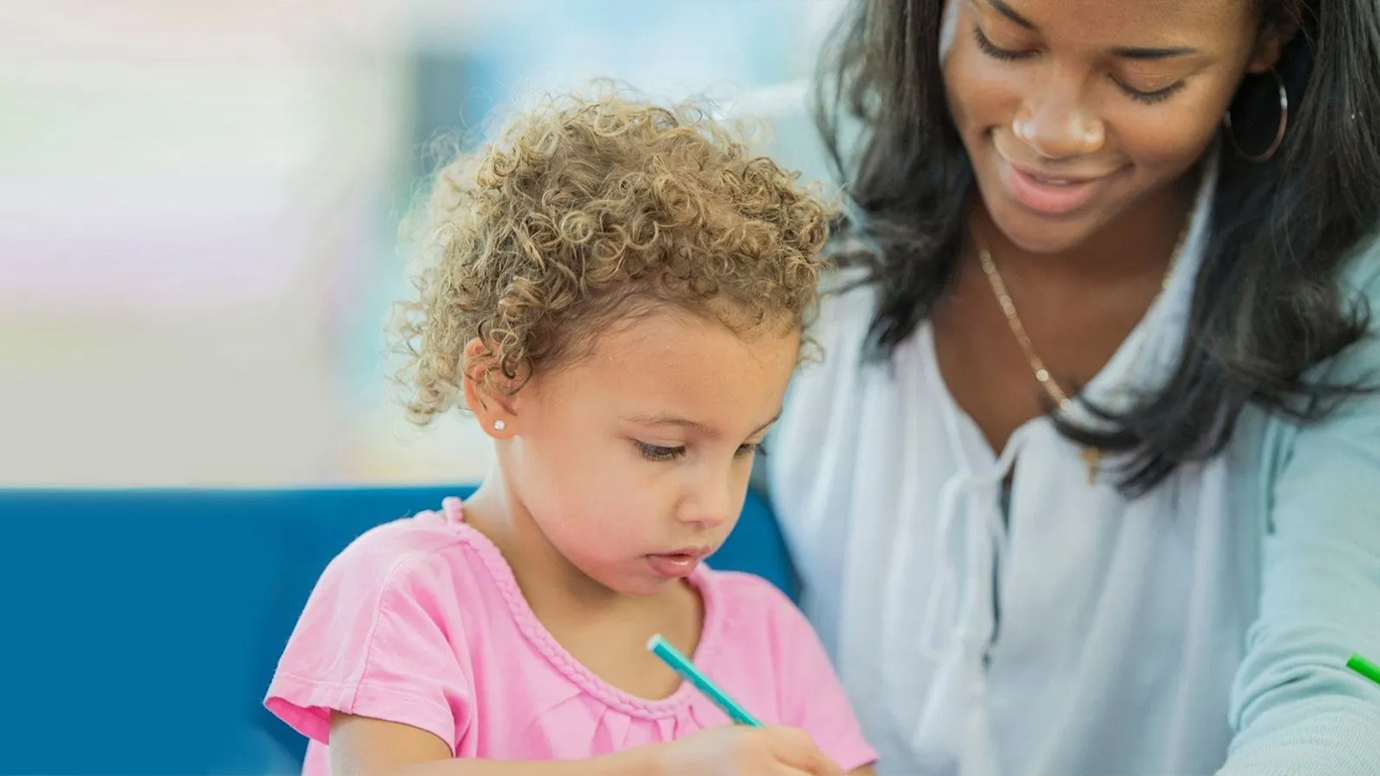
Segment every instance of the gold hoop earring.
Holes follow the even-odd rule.
[[[1286,133],[1288,123],[1289,105],[1287,91],[1283,80],[1276,68],[1271,68],[1270,72],[1276,80],[1278,88],[1280,108],[1280,118],[1276,134],[1272,142],[1264,152],[1252,155],[1243,150],[1236,138],[1233,129],[1230,107],[1225,113],[1223,121],[1227,138],[1238,154],[1247,161],[1253,163],[1260,163],[1268,160],[1274,156],[1281,146]]]

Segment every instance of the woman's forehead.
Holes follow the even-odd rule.
[[[1256,13],[1255,4],[1248,0],[949,0],[950,3],[968,3],[985,16],[1008,21],[1019,27],[1030,27],[1041,34],[1079,39],[1091,44],[1110,46],[1128,46],[1161,45],[1163,38],[1189,38],[1200,39],[1234,35],[1251,26]]]

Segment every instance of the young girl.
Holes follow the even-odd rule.
[[[422,423],[462,402],[496,444],[496,466],[472,498],[376,528],[358,539],[327,567],[290,639],[266,698],[268,708],[311,739],[305,773],[670,774],[693,776],[867,773],[874,758],[813,630],[795,607],[769,583],[748,575],[712,572],[701,563],[729,536],[744,499],[753,459],[778,413],[801,348],[803,318],[814,302],[827,214],[785,170],[748,150],[690,106],[669,110],[608,97],[558,101],[512,125],[499,143],[445,166],[437,178],[429,212],[432,240],[401,330],[413,419]],[[727,716],[644,649],[650,635],[662,634],[769,726],[764,730],[730,725]]]

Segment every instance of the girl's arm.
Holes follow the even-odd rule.
[[[466,776],[472,775],[494,776],[652,776],[655,767],[645,747],[580,761],[509,761],[453,759],[450,749],[441,739],[426,731],[404,724],[336,712],[332,714],[330,741],[331,772],[335,776],[394,774],[398,776]]]
[[[845,776],[837,764],[828,758],[803,730],[778,727],[761,728],[727,725],[706,729],[675,742],[649,745],[577,761],[508,761],[453,758],[450,748],[435,734],[404,724],[332,711],[330,730],[331,773],[337,776],[392,774],[399,776],[606,776]],[[870,776],[870,769],[853,773]]]

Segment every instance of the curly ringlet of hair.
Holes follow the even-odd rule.
[[[748,145],[712,119],[707,105],[691,100],[665,107],[617,95],[552,97],[510,123],[497,140],[440,167],[420,219],[423,235],[411,281],[416,295],[394,305],[393,350],[405,359],[395,378],[410,392],[407,417],[421,426],[456,405],[465,373],[501,390],[516,391],[532,374],[568,364],[593,349],[594,336],[612,323],[666,307],[715,319],[743,335],[764,326],[803,330],[814,310],[832,208],[770,158],[751,154]],[[465,359],[465,347],[477,337],[486,347],[481,359]]]

